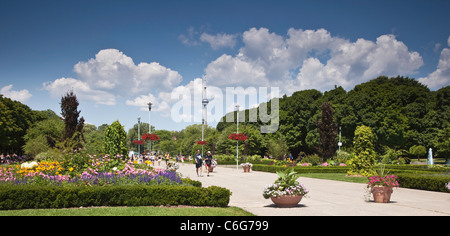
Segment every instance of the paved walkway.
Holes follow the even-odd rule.
[[[201,181],[204,187],[213,185],[224,187],[230,190],[232,194],[229,205],[242,208],[256,215],[263,216],[382,216],[450,216],[450,193],[445,193],[399,188],[394,190],[389,204],[375,203],[372,201],[366,201],[366,184],[349,183],[339,181],[315,179],[312,178],[300,177],[299,181],[302,182],[309,191],[308,197],[304,197],[297,207],[289,208],[279,208],[274,205],[270,199],[264,199],[262,193],[265,186],[274,182],[277,178],[277,174],[254,171],[250,173],[244,173],[242,168],[236,169],[236,167],[216,167],[208,178],[203,167],[203,177],[197,177],[194,164],[180,164],[179,173],[194,180]]]

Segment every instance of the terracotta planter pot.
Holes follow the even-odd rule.
[[[391,195],[393,192],[393,187],[381,186],[375,186],[374,188],[373,186],[371,191],[373,195],[374,201],[377,203],[387,203],[390,201]]]
[[[244,172],[249,173],[251,169],[251,167],[249,166],[243,166]]]
[[[295,207],[301,200],[303,196],[304,195],[283,195],[281,196],[275,197],[271,197],[271,199],[275,205],[276,204],[279,207],[285,208],[288,207]]]

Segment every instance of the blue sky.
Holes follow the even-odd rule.
[[[225,87],[278,87],[281,94],[290,94],[295,91],[314,88],[324,92],[333,89],[335,85],[342,86],[348,91],[356,85],[381,75],[394,76],[400,75],[416,78],[433,90],[450,85],[450,0],[414,1],[388,1],[342,0],[336,1],[314,0],[238,1],[168,0],[160,1],[146,0],[42,1],[0,0],[0,93],[24,103],[36,110],[51,109],[60,114],[59,104],[62,94],[73,88],[80,101],[80,109],[87,122],[97,125],[109,124],[118,119],[128,130],[141,117],[144,122],[148,122],[148,112],[144,102],[150,100],[155,104],[152,110],[152,123],[157,129],[180,130],[189,124],[198,123],[198,119],[188,118],[181,122],[175,122],[171,110],[179,101],[170,96],[174,89],[198,93],[201,78],[207,77],[208,85],[225,91]],[[192,105],[192,116],[198,116],[198,109]],[[224,105],[223,113],[229,112],[232,107]],[[218,95],[209,90],[209,96]]]

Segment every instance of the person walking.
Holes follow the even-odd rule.
[[[152,164],[152,166],[154,166],[156,157],[154,156],[157,154],[152,152],[150,158],[150,160]]]
[[[170,155],[168,151],[165,156],[166,169],[168,165],[168,163],[169,159],[170,161]]]
[[[202,156],[199,149],[198,148],[197,153],[195,156],[196,170],[197,176],[203,177],[202,176],[202,165],[203,163]],[[199,169],[200,171],[200,176],[199,173]]]
[[[162,155],[160,153],[158,156],[158,165],[159,167],[162,159]]]
[[[213,158],[210,151],[208,151],[206,156],[205,159],[205,165],[207,173],[208,178],[209,177],[209,173],[211,168]]]

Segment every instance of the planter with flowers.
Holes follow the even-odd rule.
[[[263,196],[265,199],[271,198],[272,202],[279,207],[295,207],[301,200],[309,191],[305,187],[305,186],[297,181],[299,175],[291,169],[277,173],[279,177],[274,184],[269,185],[264,189]]]
[[[369,177],[369,182],[366,188],[370,188],[373,195],[374,201],[377,203],[387,203],[390,201],[391,195],[393,192],[393,188],[395,187],[399,188],[399,184],[397,180],[398,177],[394,175],[388,175],[387,171],[386,173],[385,171],[385,166],[381,164],[377,170],[377,174]]]
[[[246,163],[242,163],[241,165],[243,168],[245,173],[249,173],[251,169],[252,165],[252,164],[248,162]]]

